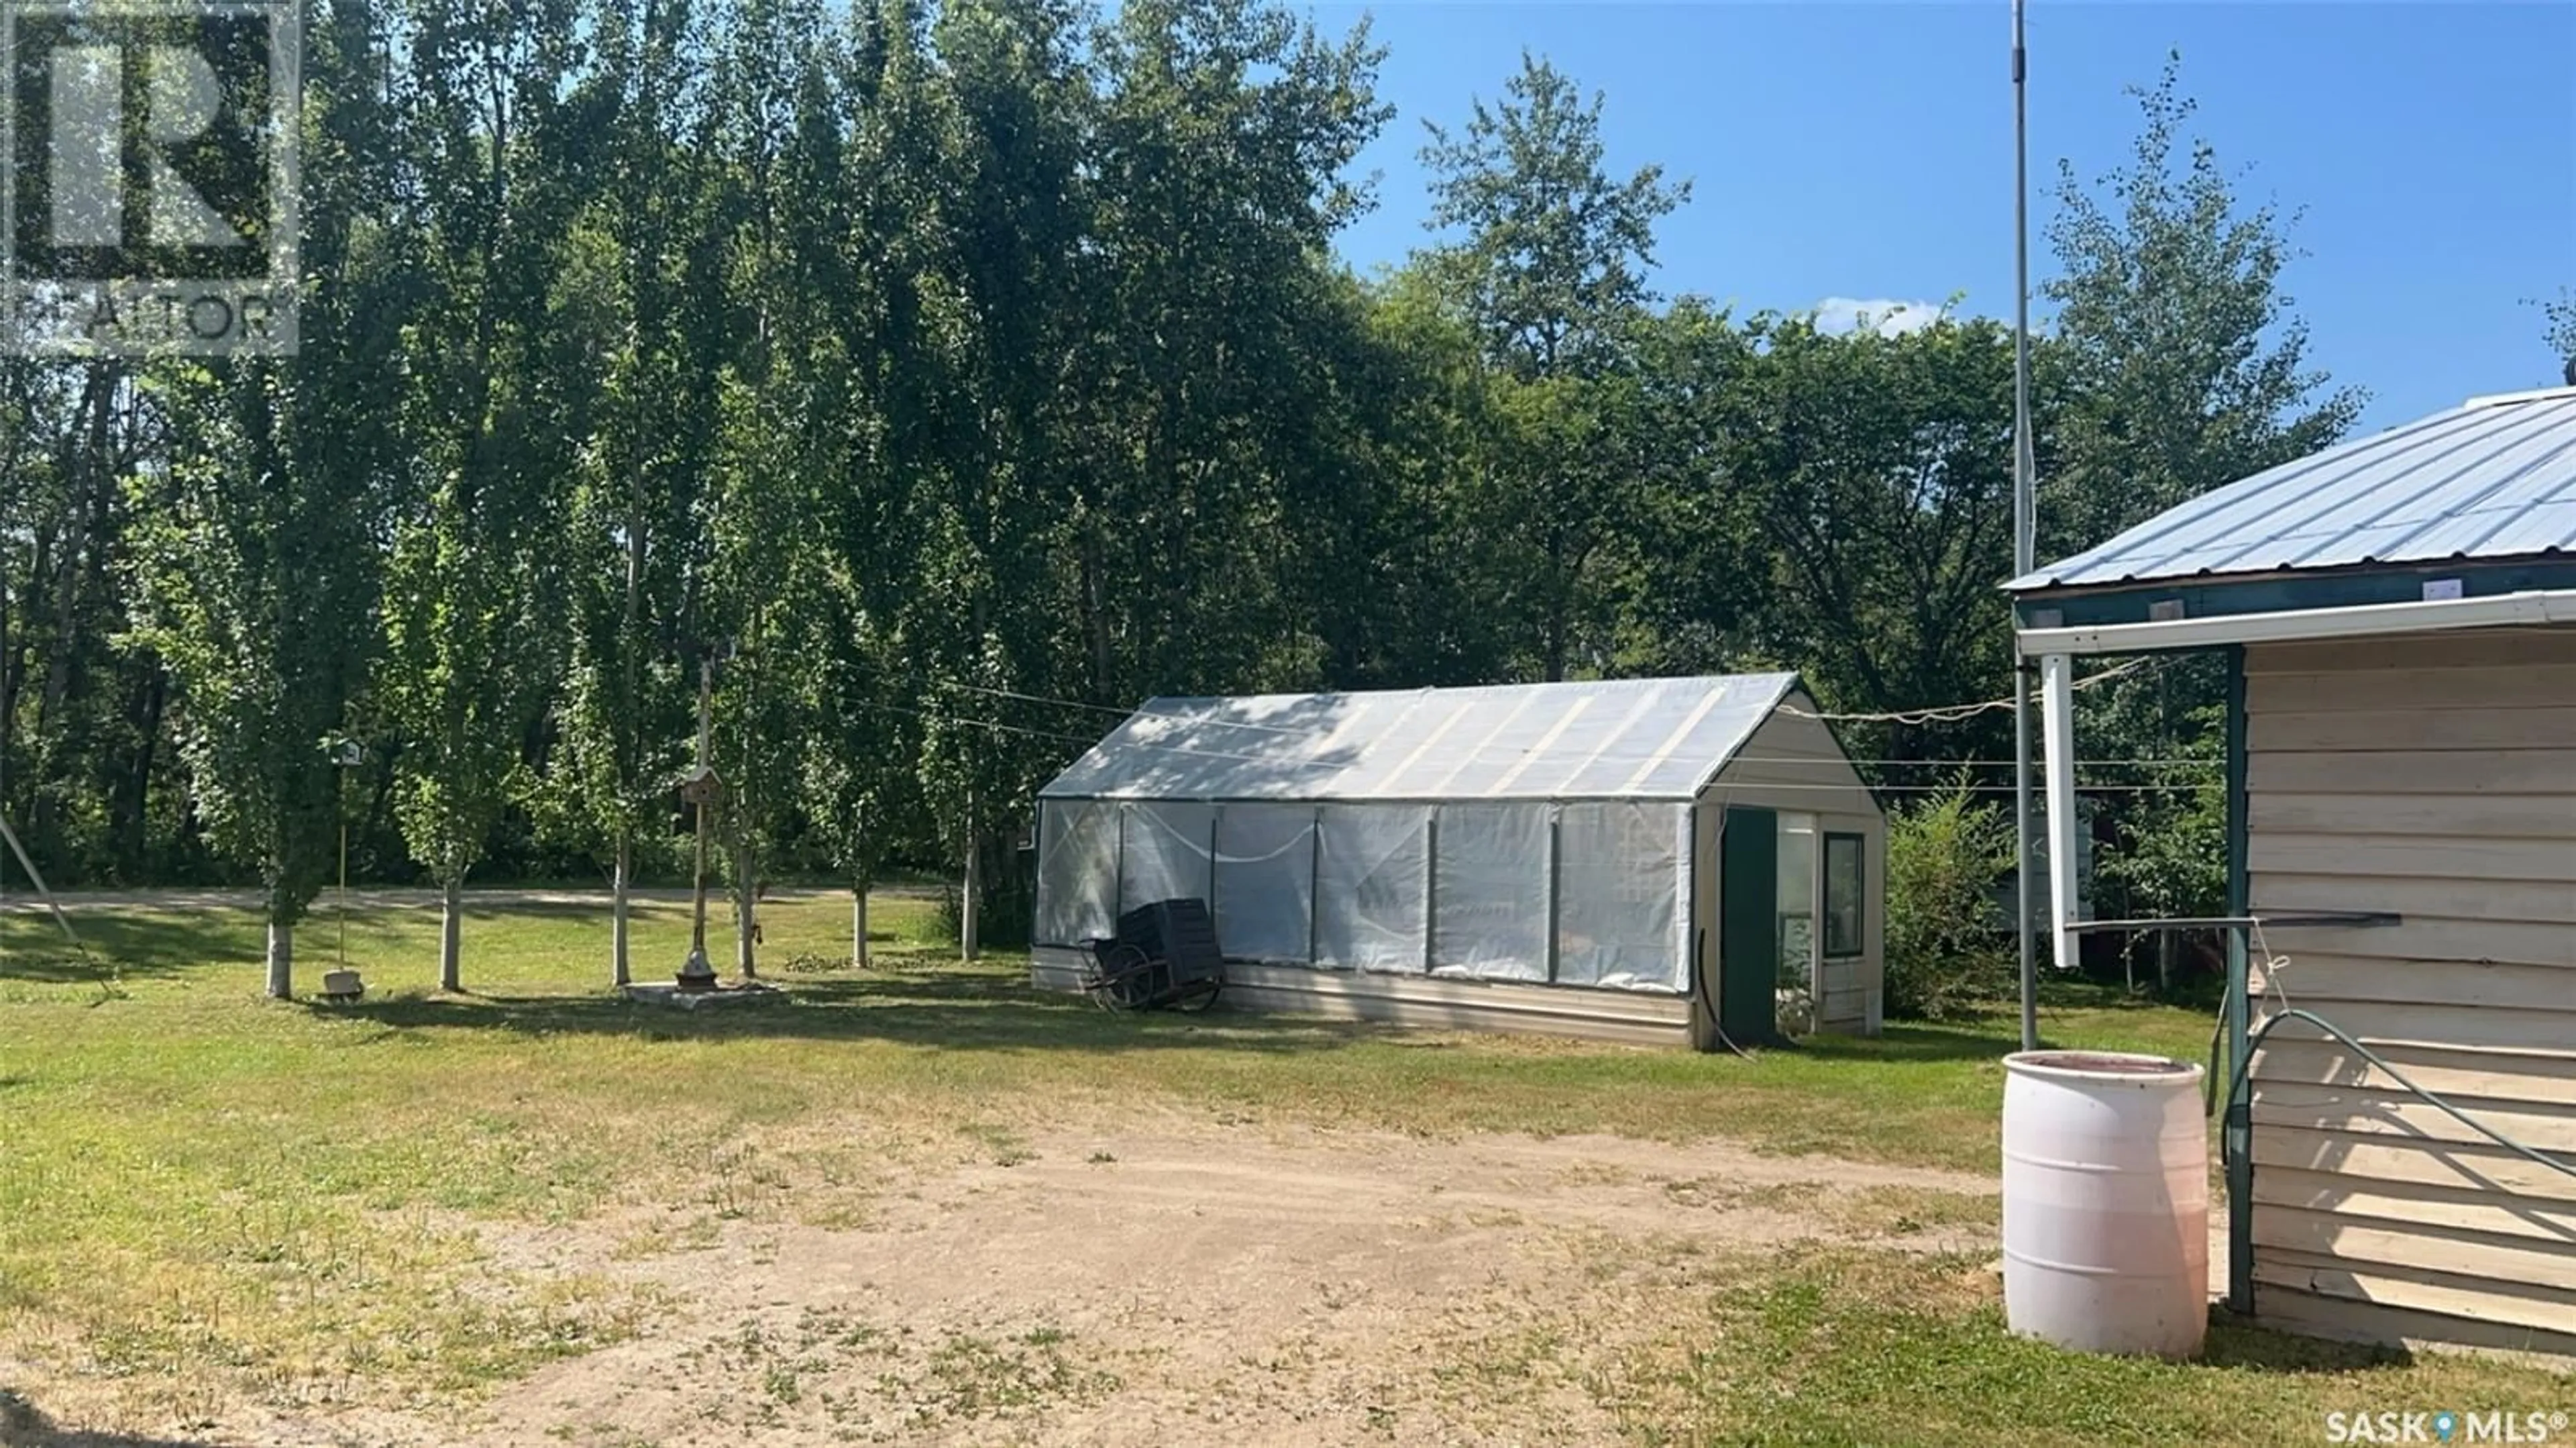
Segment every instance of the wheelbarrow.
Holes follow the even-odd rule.
[[[1085,941],[1091,960],[1082,980],[1085,991],[1102,1009],[1203,1011],[1214,1004],[1224,985],[1223,956],[1206,901],[1184,898],[1149,903],[1120,915],[1115,936]]]

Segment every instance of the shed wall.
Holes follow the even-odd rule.
[[[2253,646],[2246,650],[2248,852],[2253,913],[2396,911],[2405,917],[2395,928],[2272,929],[2265,944],[2286,963],[2268,970],[2258,948],[2253,979],[2256,1020],[2293,1002],[2340,1024],[2423,1086],[2538,1150],[2576,1156],[2576,628]],[[2310,1330],[2367,1338],[2427,1337],[2576,1354],[2576,1179],[2523,1160],[2447,1118],[2340,1045],[2293,1021],[2254,1060],[2253,1224],[2257,1314]]]
[[[1819,832],[1860,834],[1864,840],[1864,952],[1856,958],[1819,958],[1815,966],[1817,1027],[1830,1032],[1876,1035],[1883,1022],[1886,877],[1886,828],[1879,805],[1817,712],[1816,703],[1800,689],[1759,726],[1701,796],[1702,806],[1720,810],[1729,803],[1817,816]],[[1715,902],[1714,851],[1703,866],[1711,878],[1699,898]],[[1821,920],[1821,898],[1812,911]]]

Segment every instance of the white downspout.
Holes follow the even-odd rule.
[[[2045,809],[2052,959],[2060,970],[2072,970],[2077,964],[2074,936],[2067,927],[2074,919],[2077,902],[2077,859],[2071,666],[2067,654],[2054,653],[2041,656]]]

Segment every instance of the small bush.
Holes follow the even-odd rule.
[[[2097,890],[2106,918],[2144,919],[2206,917],[2223,914],[2227,901],[2227,798],[2222,790],[2208,787],[2220,768],[2218,728],[2209,726],[2198,741],[2183,747],[2184,756],[2207,759],[2207,770],[2199,777],[2181,777],[2182,787],[2142,792],[2120,821],[2115,842],[2097,853]],[[2163,991],[2169,999],[2205,985],[2206,968],[2224,960],[2224,935],[2197,935],[2187,940],[2181,932],[2151,932],[2129,936],[2123,946],[2132,973],[2141,962],[2153,962]],[[2180,982],[2172,978],[2177,967],[2188,972]]]
[[[1925,1019],[1952,1019],[2011,992],[2015,964],[2006,937],[2011,922],[1995,901],[1995,884],[2015,867],[2018,847],[2010,812],[1980,803],[1962,778],[1948,790],[1893,813],[1889,821],[1888,914],[1885,1002],[1889,1015]]]

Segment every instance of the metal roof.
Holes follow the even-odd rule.
[[[1733,756],[1797,685],[1794,673],[1592,681],[1447,689],[1219,698],[1160,698],[1150,701],[1040,791],[1041,797],[1222,800],[1505,799],[1691,798]]]
[[[2354,566],[2536,557],[2576,551],[2576,386],[2472,400],[2462,406],[2253,475],[2171,509],[2086,552],[2011,581],[2011,591]]]

